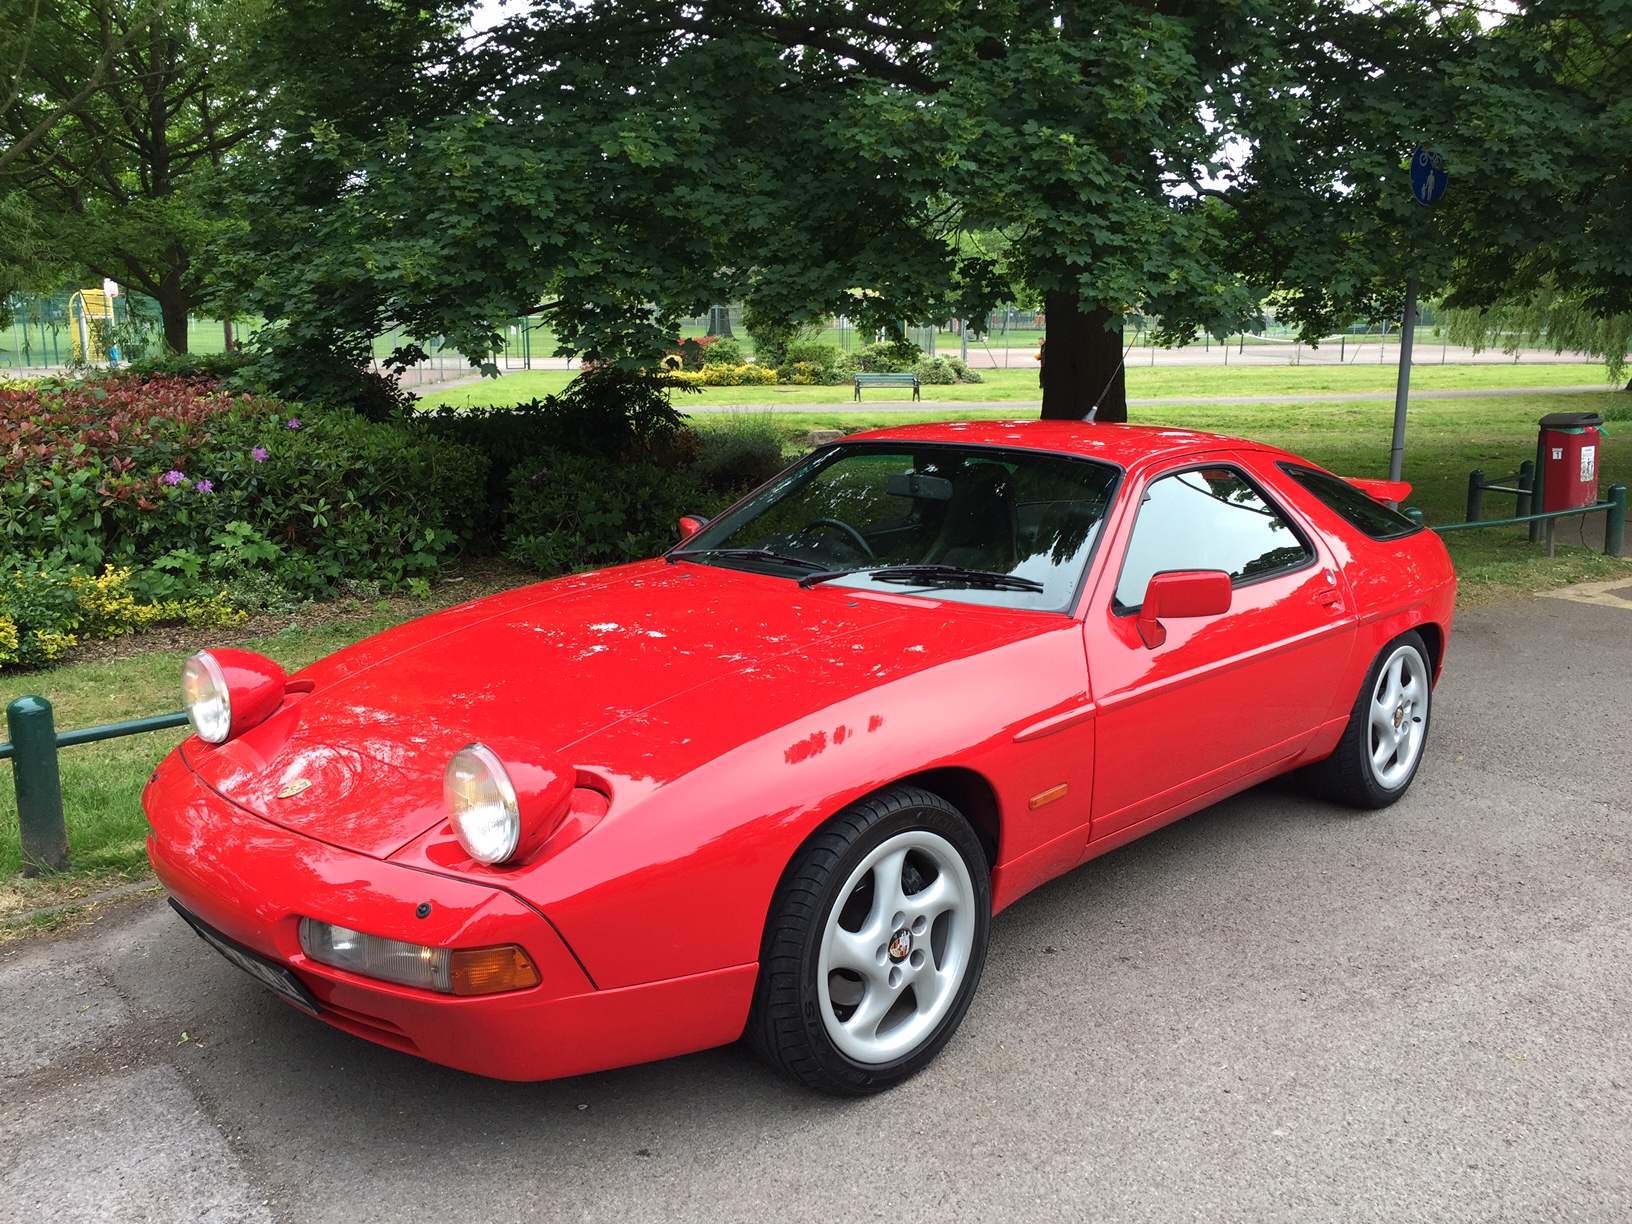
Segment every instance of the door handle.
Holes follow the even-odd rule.
[[[1336,574],[1330,569],[1325,569],[1322,574],[1322,579],[1329,585],[1317,591],[1314,597],[1318,604],[1329,611],[1341,611],[1343,607],[1343,600],[1342,591],[1338,588]]]

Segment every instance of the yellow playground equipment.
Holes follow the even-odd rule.
[[[80,363],[109,361],[108,336],[114,321],[113,298],[102,289],[86,289],[75,292],[69,301],[70,324],[74,361]]]

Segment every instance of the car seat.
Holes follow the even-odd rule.
[[[1015,563],[1015,504],[1010,473],[1000,464],[981,462],[967,466],[954,480],[952,496],[948,504],[939,535],[926,556],[924,562],[1009,573]]]

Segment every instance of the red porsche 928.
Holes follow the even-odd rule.
[[[1418,769],[1454,606],[1455,576],[1440,540],[1379,500],[1403,487],[1363,488],[1269,446],[1173,429],[1030,421],[911,426],[855,436],[816,451],[654,560],[549,581],[459,606],[388,631],[288,676],[271,660],[237,649],[200,652],[187,662],[183,688],[194,731],[145,788],[152,863],[181,915],[218,950],[295,1006],[351,1034],[475,1074],[523,1081],[573,1075],[745,1040],[774,1065],[816,1088],[856,1095],[885,1089],[920,1070],[955,1032],[979,984],[993,915],[1048,879],[1217,800],[1294,769],[1331,800],[1370,809],[1398,800]]]

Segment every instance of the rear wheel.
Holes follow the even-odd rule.
[[[778,887],[770,913],[746,1039],[769,1061],[810,1086],[843,1095],[866,1095],[895,1085],[926,1065],[957,1029],[978,985],[989,934],[991,898],[985,858],[972,828],[957,810],[935,794],[900,786],[857,803],[838,815],[802,848]]]
[[[1321,794],[1346,805],[1363,809],[1378,809],[1392,804],[1407,791],[1420,764],[1429,724],[1431,700],[1431,667],[1426,646],[1414,630],[1394,640],[1379,653],[1361,689],[1344,733],[1332,756],[1305,769],[1306,778]]]

